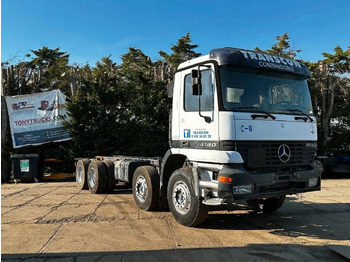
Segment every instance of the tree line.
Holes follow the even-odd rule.
[[[10,62],[2,62],[2,95],[19,95],[59,89],[71,98],[66,106],[71,120],[66,125],[72,137],[72,141],[18,149],[15,153],[38,152],[44,157],[53,157],[65,159],[72,159],[76,157],[91,157],[97,155],[118,155],[162,156],[168,148],[168,112],[171,107],[171,102],[167,96],[167,86],[172,80],[178,65],[182,62],[200,56],[195,50],[199,46],[192,44],[189,32],[172,45],[170,54],[159,50],[160,58],[154,61],[139,49],[130,46],[127,53],[122,55],[120,65],[113,61],[111,56],[104,57],[93,66],[87,64],[82,66],[69,61],[69,54],[57,48],[53,49],[43,47],[26,55],[25,60],[14,64]],[[350,45],[346,51],[337,45],[332,53],[322,53],[323,59],[313,62],[297,59],[309,68],[312,76],[308,79],[315,115],[318,119],[319,155],[331,150],[350,150]],[[276,37],[275,42],[270,49],[262,50],[257,47],[255,49],[295,60],[300,51],[291,47],[288,33]],[[11,139],[7,139],[2,145],[3,156],[7,158],[12,150]],[[2,132],[2,137],[7,133]]]

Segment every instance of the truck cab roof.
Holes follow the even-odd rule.
[[[227,65],[242,66],[259,68],[263,69],[274,70],[292,73],[307,76],[305,77],[310,77],[310,73],[306,66],[300,62],[283,57],[267,53],[250,50],[236,48],[230,47],[220,48],[211,50],[209,54],[181,63],[178,68],[178,71],[180,71],[193,66],[207,62],[214,61],[219,65]]]

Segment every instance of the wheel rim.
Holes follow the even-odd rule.
[[[91,168],[89,172],[89,183],[92,189],[95,185],[96,183],[96,172],[94,168]]]
[[[147,191],[148,187],[147,188],[147,183],[146,179],[142,176],[139,176],[136,181],[135,186],[136,197],[137,197],[139,201],[144,202],[146,199],[147,195]]]
[[[80,185],[82,183],[83,179],[83,171],[81,166],[79,166],[77,174],[77,181]]]
[[[188,213],[189,210],[191,205],[191,194],[189,189],[187,185],[183,182],[179,182],[175,184],[173,191],[173,196],[172,200],[175,208],[179,213],[184,214]]]

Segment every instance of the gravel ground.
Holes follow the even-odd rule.
[[[120,184],[112,194],[93,195],[87,190],[80,191],[72,181],[33,183],[1,184],[1,252],[3,261],[52,261],[176,261],[180,259],[186,261],[344,261],[350,260],[350,178],[323,179],[321,191],[298,195],[288,196],[285,203],[279,211],[269,215],[253,213],[242,205],[233,206],[229,210],[220,208],[210,211],[206,222],[197,228],[190,228],[179,225],[167,211],[157,212],[146,212],[137,208],[133,200],[131,190]]]

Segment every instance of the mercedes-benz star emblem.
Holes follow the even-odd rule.
[[[288,162],[291,156],[291,151],[289,147],[285,144],[282,144],[278,149],[278,157],[280,160],[280,161],[284,162]]]

